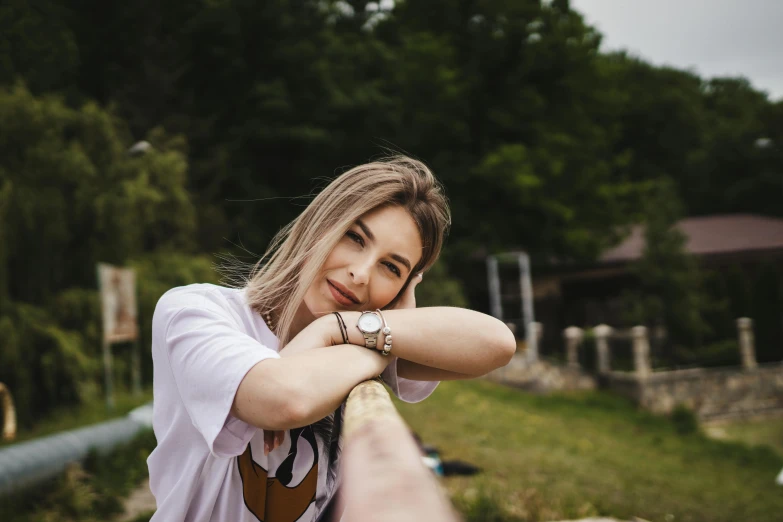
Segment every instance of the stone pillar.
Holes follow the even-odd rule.
[[[564,330],[563,334],[566,342],[566,355],[568,367],[575,368],[579,368],[578,353],[578,348],[582,341],[584,333],[581,328],[574,326],[570,326]]]
[[[743,317],[737,319],[738,337],[743,369],[753,369],[757,367],[757,363],[755,355],[754,337],[753,326],[753,322],[751,318]]]
[[[649,351],[650,351],[649,341],[647,335],[647,328],[644,326],[634,326],[631,330],[633,341],[634,365],[637,376],[643,378],[648,376],[651,372]]]
[[[609,349],[608,338],[614,330],[611,327],[605,324],[601,324],[594,327],[593,331],[595,338],[597,357],[597,369],[598,373],[607,373],[611,371],[610,362],[610,353]]]
[[[540,349],[540,345],[543,337],[543,324],[538,321],[530,323],[533,329],[533,333],[537,341],[537,345]]]

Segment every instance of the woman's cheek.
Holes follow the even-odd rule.
[[[382,307],[387,305],[399,295],[402,291],[404,285],[393,285],[387,292],[384,296],[383,303]]]

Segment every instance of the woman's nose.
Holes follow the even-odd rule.
[[[350,267],[349,272],[354,284],[361,285],[366,285],[369,281],[370,268],[369,263],[361,262],[363,263],[357,263]]]

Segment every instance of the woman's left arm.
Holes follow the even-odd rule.
[[[398,370],[400,376],[417,380],[440,380],[478,377],[507,364],[515,352],[516,344],[513,334],[505,324],[492,317],[472,310],[450,307],[428,307],[424,308],[387,310],[382,312],[392,332],[392,355],[399,357]],[[352,344],[364,345],[364,338],[356,326],[360,312],[342,312],[348,326],[349,340]],[[384,340],[380,334],[379,343]]]
[[[407,379],[423,381],[438,381],[467,379],[476,377],[476,375],[461,373],[425,365],[404,359],[399,359],[397,363],[397,375]],[[411,281],[406,290],[394,309],[412,309],[416,308],[416,301],[415,290],[417,285],[422,282],[423,278],[421,274]]]
[[[402,359],[397,360],[397,376],[411,380],[426,381],[441,381],[467,379],[473,378],[478,376],[460,373],[441,369],[416,363]]]

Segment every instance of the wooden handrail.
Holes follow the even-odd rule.
[[[13,440],[16,435],[16,415],[13,400],[10,391],[3,383],[0,383],[0,403],[2,403],[2,408],[4,412],[3,433],[3,440]]]
[[[342,478],[337,513],[344,511],[342,520],[349,522],[363,522],[369,520],[380,522],[402,521],[457,522],[458,518],[444,492],[431,471],[424,466],[421,454],[407,426],[396,410],[383,384],[376,380],[362,382],[355,387],[347,399],[343,432],[345,445],[341,467]]]

